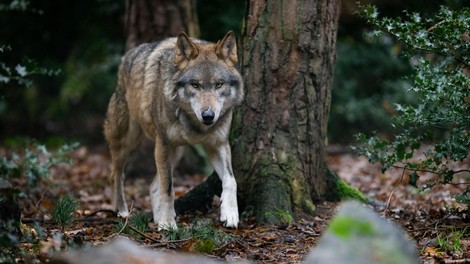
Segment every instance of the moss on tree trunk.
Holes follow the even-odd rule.
[[[287,212],[291,214],[298,212],[312,213],[315,209],[312,201],[323,200],[328,192],[325,170],[325,148],[326,130],[331,94],[337,24],[339,13],[339,1],[321,0],[264,1],[250,0],[247,7],[246,24],[242,40],[242,70],[246,86],[246,99],[235,115],[232,148],[234,169],[238,184],[239,197],[241,208],[253,208],[259,221],[271,223],[276,222],[273,212]]]
[[[324,198],[329,201],[353,200],[357,200],[364,203],[369,203],[369,198],[356,188],[351,186],[328,169],[327,168],[325,172],[326,176],[326,182],[327,188],[332,191],[327,192]]]

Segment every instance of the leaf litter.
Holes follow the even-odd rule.
[[[130,236],[115,229],[119,221],[111,209],[111,189],[107,178],[110,172],[109,156],[105,147],[88,147],[82,146],[71,153],[72,164],[61,164],[51,167],[49,178],[43,178],[34,189],[29,187],[24,179],[13,179],[12,184],[27,194],[19,198],[22,221],[22,232],[33,236],[40,240],[39,246],[29,241],[20,243],[21,249],[29,255],[28,259],[46,261],[53,256],[73,248],[86,245],[96,246],[110,242],[119,235]],[[369,163],[366,158],[357,156],[351,151],[329,151],[327,162],[330,169],[347,182],[357,188],[376,201],[379,206],[378,212],[393,220],[402,227],[415,242],[422,263],[463,263],[470,261],[470,213],[466,205],[457,203],[452,197],[462,192],[463,185],[441,185],[422,193],[407,184],[407,180],[398,169],[383,173],[377,165]],[[338,203],[324,202],[317,205],[317,212],[315,216],[298,216],[296,220],[286,227],[257,225],[251,216],[242,216],[242,224],[237,230],[225,229],[218,221],[218,203],[216,198],[213,207],[208,213],[197,213],[177,216],[177,221],[183,226],[189,226],[197,219],[207,219],[217,229],[233,238],[219,244],[203,248],[202,252],[219,260],[231,261],[245,259],[262,263],[299,263],[316,242],[328,225]],[[143,235],[130,237],[146,247],[160,250],[201,252],[201,247],[196,247],[197,240],[191,238],[175,240],[169,240],[160,232],[156,231],[155,225],[151,222]],[[128,177],[125,188],[128,203],[132,202],[133,212],[151,212],[151,204],[148,195],[148,187],[152,180],[152,174]],[[74,214],[76,221],[61,234],[58,226],[51,221],[51,213],[58,198],[69,193],[79,201],[78,209]],[[206,177],[195,174],[193,175],[177,175],[174,182],[176,196],[182,196]],[[468,158],[459,165],[464,169],[470,168],[470,162]],[[8,153],[9,149],[1,149],[0,153]]]

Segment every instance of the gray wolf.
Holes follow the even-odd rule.
[[[222,182],[220,220],[228,227],[237,228],[239,221],[236,193],[237,187],[232,168],[230,148],[228,138],[234,107],[240,104],[244,96],[243,81],[237,67],[238,60],[235,34],[231,31],[217,43],[213,43],[188,37],[184,32],[176,38],[170,38],[160,42],[143,44],[129,51],[123,56],[119,69],[117,87],[110,100],[104,125],[104,132],[110,151],[112,162],[111,177],[113,181],[113,205],[120,216],[127,217],[129,213],[124,194],[124,168],[129,155],[136,147],[142,137],[146,136],[155,142],[154,154],[157,170],[156,176],[150,186],[150,194],[154,220],[159,230],[177,228],[175,217],[172,177],[174,169],[182,155],[182,146],[189,144],[202,144],[207,150],[209,159]]]

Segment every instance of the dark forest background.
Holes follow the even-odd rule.
[[[63,141],[73,139],[88,144],[103,143],[102,124],[108,101],[115,87],[118,64],[124,51],[125,38],[124,23],[125,1],[97,0],[66,1],[54,0],[44,1],[34,0],[28,1],[0,1],[0,140],[8,144],[27,138],[37,138],[46,142],[59,144]],[[390,119],[394,114],[394,103],[413,103],[416,98],[407,91],[410,82],[402,76],[410,75],[412,59],[400,56],[402,46],[386,35],[377,40],[369,38],[367,34],[372,28],[356,15],[357,0],[344,0],[342,8],[338,37],[336,66],[329,126],[329,143],[349,144],[353,139],[356,132],[380,131],[385,137],[392,129]],[[216,42],[229,30],[234,30],[240,37],[245,9],[245,0],[226,1],[222,0],[199,0],[196,5],[201,35],[197,37]],[[376,5],[384,16],[402,16],[405,9],[409,12],[417,11],[426,14],[432,14],[443,4],[454,10],[468,4],[466,0],[430,1],[426,0],[404,1],[364,1]]]

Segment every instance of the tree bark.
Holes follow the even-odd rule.
[[[196,10],[196,4],[194,0],[126,0],[126,7],[125,20],[126,42],[125,48],[128,50],[142,43],[157,41],[168,37],[172,37],[176,36],[183,31],[193,37],[199,37],[199,27]]]
[[[175,209],[177,214],[182,214],[188,212],[193,212],[197,211],[202,212],[206,212],[212,207],[213,197],[216,195],[221,197],[222,189],[222,185],[218,175],[214,172],[203,182],[197,186],[185,195],[179,198],[175,202]]]
[[[315,209],[313,202],[323,199],[327,191],[327,178],[325,160],[325,142],[335,59],[336,37],[340,5],[340,0],[301,0],[281,1],[249,0],[247,9],[246,22],[242,42],[242,70],[246,86],[246,99],[235,115],[232,131],[236,139],[232,141],[233,165],[239,188],[239,197],[241,208],[253,208],[259,222],[280,223],[279,214],[302,212],[312,213]]]

